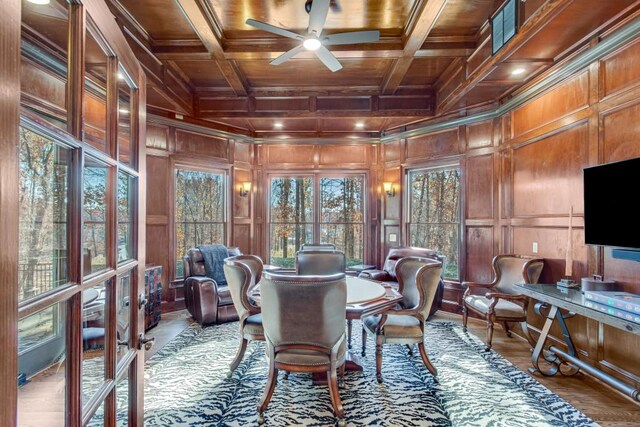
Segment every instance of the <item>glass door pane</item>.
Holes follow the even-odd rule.
[[[117,361],[119,362],[125,354],[129,351],[130,347],[131,332],[130,328],[131,314],[131,307],[130,303],[131,295],[131,288],[133,276],[133,270],[125,275],[118,278],[118,285],[116,291],[116,300],[117,304],[116,309],[117,316],[116,347]]]
[[[82,374],[82,402],[84,407],[105,381],[105,359],[106,329],[108,325],[107,306],[110,302],[108,296],[108,281],[85,290],[82,296],[83,303],[82,312],[82,339],[83,343]]]
[[[83,216],[84,220],[83,241],[83,270],[85,276],[107,268],[107,242],[106,238],[107,216],[107,193],[108,167],[88,156],[85,160],[84,177],[84,191]]]
[[[54,305],[38,312],[21,320],[18,325],[18,342],[19,360],[18,383],[18,426],[64,426],[65,420],[65,399],[66,377],[65,372],[66,358],[64,305]]]
[[[109,153],[106,134],[107,124],[107,92],[108,68],[109,56],[101,46],[95,24],[92,19],[88,17],[86,37],[85,66],[85,88],[84,111],[85,116],[84,131],[84,140],[92,146],[106,153]]]
[[[119,171],[118,176],[118,211],[117,215],[118,221],[118,244],[117,261],[120,262],[134,258],[132,234],[133,214],[134,193],[137,184],[136,179],[130,176],[126,172]]]
[[[68,184],[71,159],[71,150],[57,145],[51,140],[26,128],[20,128],[20,178],[19,187],[20,197],[19,238],[19,300],[23,301],[53,290],[68,281],[67,264],[67,252]]]
[[[133,91],[131,87],[127,82],[128,77],[125,71],[121,67],[118,78],[118,160],[124,164],[133,165],[132,136],[133,131],[131,118],[132,99]]]

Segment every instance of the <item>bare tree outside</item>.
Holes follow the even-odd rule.
[[[182,258],[191,247],[202,245],[225,244],[225,181],[223,173],[207,172],[177,169],[175,181],[175,198],[176,260],[175,277],[184,277]]]
[[[420,170],[409,172],[409,235],[410,245],[428,248],[437,250],[446,256],[446,264],[443,276],[450,279],[459,279],[459,252],[460,206],[460,170],[456,167],[442,169]]]
[[[348,265],[361,264],[363,259],[364,229],[364,176],[355,176],[351,177],[321,177],[316,180],[311,177],[279,177],[271,179],[270,210],[270,263],[292,269],[295,265],[295,254],[304,243],[334,243],[337,249],[345,252]],[[314,211],[319,208],[319,225],[314,222]],[[319,189],[319,199],[315,199],[314,190],[316,182]],[[314,226],[319,226],[319,236],[314,236]]]
[[[282,178],[272,178],[271,183],[270,226],[270,262],[281,267],[292,268],[295,264],[295,255],[302,244],[313,242],[313,179],[309,177],[284,177]]]
[[[364,177],[359,176],[355,177],[333,178],[320,178],[320,242],[325,243],[333,243],[337,249],[343,251],[346,257],[348,266],[362,264],[363,256],[364,205],[363,201]]]

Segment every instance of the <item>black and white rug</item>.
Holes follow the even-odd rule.
[[[400,426],[597,426],[593,421],[496,353],[483,351],[483,343],[477,338],[462,331],[461,326],[448,322],[429,322],[426,326],[426,347],[432,362],[438,370],[438,383],[434,382],[416,351],[410,357],[405,346],[386,344],[383,351],[383,384],[378,384],[375,377],[374,340],[369,336],[364,372],[347,372],[344,386],[340,391],[348,425]],[[203,328],[197,324],[192,325],[150,359],[145,370],[145,426],[238,426],[257,425],[257,405],[265,386],[267,375],[267,361],[262,342],[250,343],[243,361],[231,378],[227,378],[228,367],[235,354],[238,344],[238,324],[235,322]],[[272,399],[265,413],[266,426],[335,426],[327,386],[312,386],[310,375],[294,373],[285,380],[281,374]],[[354,344],[360,345],[360,325],[357,321],[354,325]]]

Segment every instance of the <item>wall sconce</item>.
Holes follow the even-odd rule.
[[[239,195],[242,197],[246,197],[249,193],[251,191],[251,187],[252,183],[250,182],[242,182],[240,186],[240,190]]]
[[[395,195],[395,189],[393,186],[392,182],[383,182],[383,188],[386,193],[389,197],[394,197]]]

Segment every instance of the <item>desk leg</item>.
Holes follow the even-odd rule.
[[[574,364],[570,364],[559,358],[553,350],[553,345],[549,349],[545,349],[545,344],[554,321],[558,322],[561,328],[565,342],[568,348],[568,352],[573,358],[577,359],[578,357],[568,329],[564,320],[566,318],[573,317],[575,313],[570,313],[566,316],[561,313],[557,306],[551,306],[545,316],[542,311],[550,306],[544,303],[537,303],[535,306],[535,312],[541,316],[546,317],[546,320],[532,354],[532,361],[533,367],[528,369],[531,373],[539,372],[543,375],[548,376],[552,376],[559,372],[564,375],[575,375],[580,369]],[[541,356],[550,365],[547,369],[540,366],[539,361]],[[565,370],[560,369],[562,365],[571,367]]]

